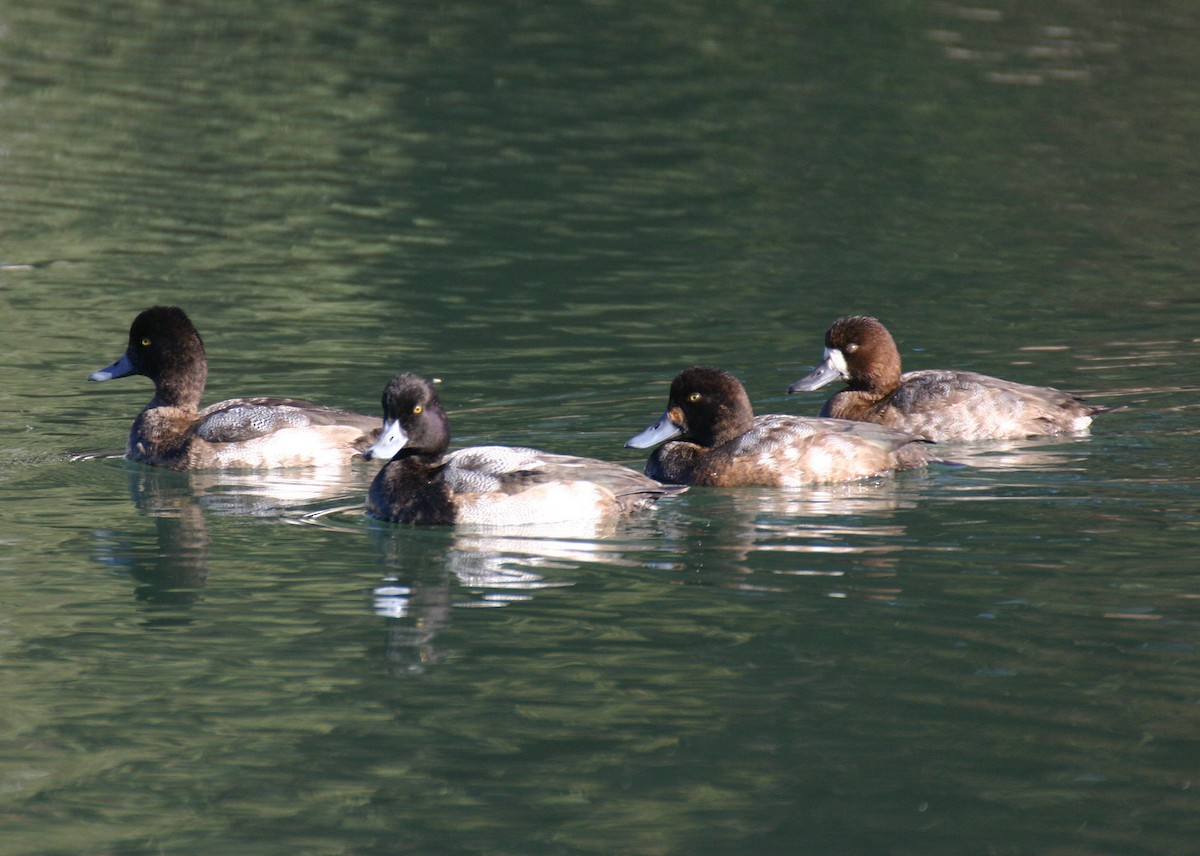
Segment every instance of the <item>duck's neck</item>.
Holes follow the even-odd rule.
[[[848,389],[837,392],[825,403],[818,415],[824,417],[843,419],[854,421],[873,421],[870,417],[873,408],[884,396],[872,390],[854,389]]]
[[[155,380],[155,394],[148,406],[149,408],[166,407],[178,408],[189,411],[197,411],[205,388],[207,369],[204,364],[191,363],[161,373]]]
[[[376,476],[368,495],[368,511],[376,516],[396,522],[421,524],[447,525],[455,523],[455,509],[450,490],[443,477],[444,465],[441,460],[441,454],[417,449],[402,449]]]
[[[743,406],[722,406],[707,432],[695,434],[687,439],[705,448],[716,448],[743,434],[754,426],[754,417],[752,409],[747,401]]]
[[[674,440],[664,444],[654,451],[647,460],[645,474],[655,480],[669,484],[690,484],[696,468],[710,450],[689,441]]]
[[[902,370],[899,352],[894,346],[884,349],[877,360],[873,361],[869,371],[857,374],[848,381],[847,389],[866,393],[875,400],[885,397],[899,387]]]
[[[858,393],[872,400],[878,400],[894,390],[899,384],[899,372],[873,373],[855,377],[847,381],[846,390]]]

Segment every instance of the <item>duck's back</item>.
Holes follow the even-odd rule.
[[[965,441],[991,439],[1013,439],[1086,431],[1094,414],[1102,409],[1088,405],[1070,394],[1052,388],[1030,386],[972,372],[945,370],[924,370],[905,373],[898,388],[872,406],[867,419],[935,441]]]
[[[626,467],[594,459],[548,453],[525,447],[480,446],[461,449],[446,456],[443,476],[455,499],[458,522],[493,524],[551,522],[632,513],[648,506],[664,494],[676,491]]]
[[[291,399],[270,397],[255,397],[226,400],[210,406],[199,413],[195,425],[195,434],[205,441],[218,443],[237,442],[253,439],[286,428],[340,426],[356,428],[362,433],[369,433],[378,429],[381,423],[379,418]]]
[[[347,463],[355,453],[368,447],[380,429],[381,420],[375,417],[292,399],[268,397],[255,397],[226,400],[210,406],[199,413],[190,429],[189,468],[228,467],[232,468],[290,466],[333,466]]]
[[[754,485],[788,487],[847,481],[883,475],[896,470],[922,466],[932,460],[927,445],[914,437],[879,425],[828,418],[810,418],[778,414],[756,416],[751,428],[722,445],[707,452],[690,443],[669,443],[657,450],[663,457],[654,464],[678,479],[694,484],[729,487]],[[683,466],[691,467],[686,476],[678,471]]]

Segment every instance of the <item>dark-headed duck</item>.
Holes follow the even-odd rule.
[[[90,381],[104,381],[130,375],[142,375],[155,382],[155,395],[133,422],[125,454],[127,459],[176,470],[220,468],[263,468],[281,466],[322,466],[346,464],[375,440],[381,423],[377,417],[324,407],[304,401],[266,397],[232,399],[198,409],[207,378],[207,355],[199,334],[182,309],[156,305],[140,313],[131,324],[127,349],[115,363],[88,376]]]
[[[786,487],[839,482],[885,475],[897,470],[918,467],[934,460],[926,443],[911,435],[885,428],[842,420],[776,415],[755,416],[742,384],[731,374],[716,368],[697,366],[682,371],[671,384],[667,409],[656,423],[626,442],[632,448],[645,448],[662,443],[650,456],[644,472],[652,478],[669,483],[724,487],[757,485]]]
[[[372,482],[366,504],[369,515],[391,522],[423,524],[469,524],[507,526],[597,521],[636,512],[652,505],[658,498],[681,489],[661,484],[625,467],[594,459],[549,453],[529,448],[497,446],[468,447],[447,454],[450,440],[449,420],[430,381],[415,374],[399,374],[389,382],[382,396],[384,427],[379,440],[364,455],[388,461]]]
[[[969,441],[1025,438],[1087,431],[1094,415],[1109,408],[1089,405],[1069,394],[1052,388],[1024,385],[973,372],[950,370],[922,370],[901,374],[901,359],[894,339],[882,323],[870,316],[847,316],[836,321],[826,333],[823,363],[788,388],[789,393],[814,390],[839,379],[848,382],[848,388],[835,394],[824,405],[819,415],[884,425],[935,441]]]

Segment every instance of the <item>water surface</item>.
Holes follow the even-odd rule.
[[[1187,5],[734,4],[316,3],[269,10],[233,1],[167,8],[147,3],[0,5],[0,345],[7,370],[0,408],[0,816],[6,853],[1184,853],[1197,839],[1200,596],[1193,573],[1200,521],[1195,472],[1197,320],[1194,178],[1195,12]],[[369,522],[357,511],[374,469],[244,476],[161,473],[111,458],[151,391],[145,379],[84,383],[119,354],[132,316],[154,301],[183,304],[201,329],[211,358],[208,400],[265,392],[373,412],[389,375],[405,369],[440,378],[457,443],[516,442],[642,465],[622,443],[661,413],[670,377],[695,361],[737,372],[761,412],[816,413],[822,396],[783,394],[819,358],[824,328],[847,312],[874,312],[893,330],[909,368],[960,367],[1069,389],[1114,406],[1089,437],[955,449],[956,464],[866,484],[794,492],[694,490],[609,533],[418,530]]]

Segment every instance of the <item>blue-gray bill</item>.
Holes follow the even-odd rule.
[[[110,365],[102,369],[95,371],[88,376],[89,381],[103,382],[116,378],[124,377],[134,373],[134,367],[127,354],[123,354],[120,358]]]
[[[680,436],[683,432],[681,428],[671,421],[668,412],[664,412],[657,422],[638,434],[626,441],[625,446],[631,448],[644,449]]]
[[[787,390],[789,394],[804,391],[813,391],[835,381],[847,379],[848,375],[845,358],[840,350],[834,349],[825,349],[823,362],[807,375],[790,385]]]

